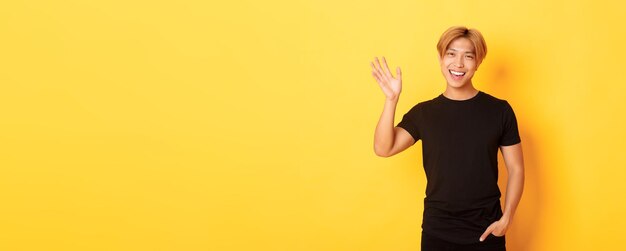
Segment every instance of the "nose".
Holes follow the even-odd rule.
[[[462,57],[457,57],[457,58],[454,63],[455,63],[455,64],[458,68],[462,68],[464,66],[463,63],[463,57],[461,56]]]

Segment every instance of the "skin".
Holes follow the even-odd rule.
[[[386,97],[382,113],[375,130],[374,141],[374,152],[381,157],[391,157],[403,151],[413,145],[415,141],[409,133],[403,128],[394,126],[395,111],[402,88],[402,76],[400,67],[396,67],[396,77],[393,76],[384,57],[382,66],[377,57],[371,63],[373,76]],[[460,37],[450,43],[443,56],[438,57],[442,74],[446,80],[447,84],[443,95],[449,99],[464,100],[474,97],[479,91],[473,87],[472,78],[481,62],[476,57],[473,44],[469,39]],[[509,228],[522,195],[524,182],[524,168],[522,148],[521,143],[509,146],[501,146],[500,150],[504,159],[508,175],[506,194],[503,215],[499,220],[492,223],[478,239],[482,241],[490,234],[497,236],[503,236]],[[453,79],[450,70],[466,73],[460,80]]]
[[[474,87],[472,83],[472,78],[478,67],[478,62],[476,61],[473,43],[468,38],[457,38],[451,42],[443,56],[438,58],[439,60],[441,71],[447,83],[446,89],[443,94],[448,98],[456,100],[465,100],[471,98],[479,92]],[[453,79],[450,70],[462,72],[466,74],[459,80]]]

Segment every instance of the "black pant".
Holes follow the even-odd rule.
[[[421,247],[421,251],[506,251],[505,245],[502,241],[498,242],[489,241],[487,240],[495,236],[490,236],[483,242],[472,244],[465,245],[453,243],[431,236],[422,232]]]

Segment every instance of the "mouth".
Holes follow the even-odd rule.
[[[458,80],[462,79],[463,77],[466,73],[467,72],[461,72],[450,70],[449,71],[453,79]]]
[[[454,76],[464,76],[465,74],[465,72],[461,72],[450,70],[448,71]]]

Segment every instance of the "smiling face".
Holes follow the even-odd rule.
[[[464,37],[459,37],[451,42],[442,56],[439,57],[440,67],[449,87],[458,88],[462,89],[467,87],[472,88],[472,84],[471,80],[480,63],[477,60],[474,44],[468,39]]]

